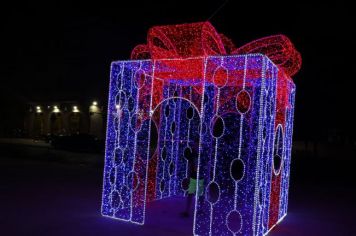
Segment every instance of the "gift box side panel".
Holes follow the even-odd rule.
[[[263,128],[262,132],[261,153],[261,160],[259,170],[260,171],[259,190],[256,194],[257,201],[256,212],[256,222],[255,226],[256,228],[255,235],[263,235],[267,233],[268,229],[269,208],[270,204],[270,193],[272,170],[273,143],[274,132],[275,114],[275,106],[276,88],[278,68],[270,61],[267,60],[266,65],[265,75],[266,79],[265,94],[265,102],[263,106]]]
[[[270,199],[269,222],[269,229],[272,228],[285,217],[287,211],[288,183],[290,168],[290,151],[292,143],[292,117],[294,104],[290,104],[295,101],[292,99],[295,90],[295,86],[292,80],[281,70],[279,70],[278,75],[276,105],[275,134],[274,132],[274,150],[272,158],[272,175]]]
[[[122,64],[113,62],[111,65],[110,72],[109,96],[108,101],[108,110],[106,134],[105,156],[104,165],[103,187],[102,196],[101,212],[103,216],[113,216],[113,211],[111,207],[110,198],[111,192],[110,175],[110,171],[113,166],[112,160],[114,155],[112,150],[115,150],[116,136],[116,132],[114,125],[115,116],[111,115],[116,112],[114,107],[115,101],[115,97],[114,95],[118,93],[118,84],[121,79]]]
[[[294,110],[295,102],[295,85],[290,79],[287,84],[288,88],[287,98],[288,102],[286,108],[286,113],[285,117],[286,121],[285,130],[285,141],[284,156],[284,160],[282,172],[283,176],[281,184],[280,208],[279,217],[279,221],[287,214],[288,204],[288,195],[289,185],[290,173],[291,157],[292,149],[293,127]]]
[[[254,225],[256,194],[256,185],[258,189],[260,159],[262,154],[260,149],[262,142],[263,113],[265,104],[265,85],[266,80],[264,71],[267,61],[266,57],[259,55],[245,55],[243,56],[211,57],[207,58],[206,73],[206,83],[205,90],[213,94],[207,97],[213,97],[215,105],[211,115],[204,119],[204,123],[209,124],[210,132],[202,135],[202,151],[200,155],[199,175],[203,176],[206,184],[204,201],[197,200],[194,233],[198,235],[229,235],[233,232],[237,235],[253,235]],[[214,125],[221,118],[225,131],[217,137],[214,136]],[[228,80],[224,82],[221,78],[215,78],[216,72],[222,68],[226,69],[228,73]],[[206,111],[209,107],[204,107],[204,116]],[[213,82],[213,88],[209,85]]]
[[[107,135],[105,160],[104,179],[103,202],[103,215],[140,224],[144,224],[145,204],[145,197],[147,189],[147,158],[150,158],[151,152],[149,142],[151,123],[149,118],[150,108],[150,98],[153,69],[152,61],[126,61],[124,62],[114,62],[112,66],[110,82]]]

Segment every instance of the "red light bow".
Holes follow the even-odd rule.
[[[238,48],[236,48],[233,42],[227,37],[218,33],[212,25],[208,22],[195,23],[163,26],[156,26],[149,29],[147,39],[147,44],[140,44],[133,49],[131,55],[131,59],[155,59],[178,58],[183,58],[214,55],[244,54],[253,53],[260,53],[267,56],[280,68],[282,68],[287,75],[292,76],[298,72],[301,66],[301,58],[300,54],[295,48],[291,41],[285,35],[275,35],[255,40]]]

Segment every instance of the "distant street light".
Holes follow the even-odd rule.
[[[41,113],[42,111],[40,106],[36,106],[36,111],[37,113]]]
[[[53,108],[54,108],[53,111],[55,113],[59,113],[60,111],[58,107],[59,106],[54,105]]]
[[[80,112],[77,106],[73,106],[73,112],[76,113]]]

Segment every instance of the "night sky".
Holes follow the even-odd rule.
[[[108,91],[110,61],[129,59],[130,53],[135,45],[146,42],[146,33],[151,26],[192,22],[207,20],[224,1],[188,1],[184,0],[149,3],[141,3],[137,1],[117,1],[113,3],[100,1],[76,3],[70,3],[50,1],[39,3],[33,1],[26,3],[15,2],[1,6],[1,50],[0,91],[3,107],[0,118],[2,127],[17,119],[21,124],[20,111],[28,101],[50,101],[80,99],[89,102],[95,98],[105,105]],[[300,139],[319,137],[328,129],[337,128],[350,133],[355,130],[354,117],[350,111],[354,108],[356,79],[353,72],[355,59],[352,55],[355,41],[355,13],[352,8],[341,1],[314,3],[312,1],[288,3],[284,1],[279,3],[266,1],[262,4],[252,1],[241,2],[231,0],[211,18],[211,22],[218,31],[230,37],[238,47],[260,37],[281,33],[287,35],[301,53],[303,60],[302,70],[293,78],[297,86],[295,132],[295,138]]]

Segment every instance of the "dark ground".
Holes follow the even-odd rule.
[[[100,214],[101,193],[102,185],[102,162],[83,162],[79,163],[48,160],[48,158],[35,158],[26,155],[16,156],[5,154],[0,150],[0,235],[133,235],[159,235],[191,235],[192,229],[192,218],[188,219],[180,218],[179,213],[184,207],[184,199],[172,199],[155,202],[148,207],[147,223],[143,226],[134,225],[103,217]],[[355,213],[356,209],[356,192],[353,175],[355,163],[351,161],[321,160],[300,156],[293,156],[291,180],[289,212],[285,220],[268,235],[275,236],[292,235],[356,235]]]

